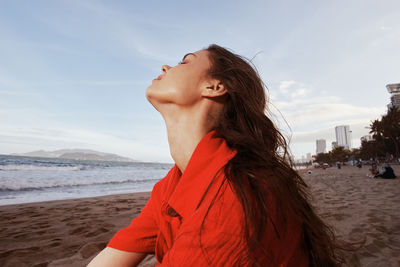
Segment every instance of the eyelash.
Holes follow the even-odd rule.
[[[180,62],[179,60],[178,65],[185,64],[185,62],[181,61]]]

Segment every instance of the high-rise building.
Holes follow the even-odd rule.
[[[307,153],[306,155],[306,159],[308,163],[309,162],[312,161],[312,157],[311,153]]]
[[[350,127],[347,125],[344,125],[340,126],[336,126],[335,129],[336,138],[337,146],[341,146],[345,148],[343,149],[351,149],[351,134]]]
[[[337,146],[338,148],[338,143],[335,141],[333,141],[331,147],[332,145],[332,150],[336,148]]]
[[[370,135],[365,135],[360,138],[362,144],[363,141],[367,141],[367,142],[372,140],[372,136]]]
[[[388,108],[395,107],[399,109],[400,109],[400,83],[395,83],[397,84],[387,84],[386,87],[388,91],[391,95],[391,101],[387,106]]]
[[[324,139],[319,139],[317,140],[316,141],[316,154],[322,153],[326,153],[326,140]]]

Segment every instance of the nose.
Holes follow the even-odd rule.
[[[161,67],[163,73],[166,73],[171,67],[167,65],[162,65],[162,69]]]

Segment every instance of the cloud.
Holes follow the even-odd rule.
[[[315,143],[317,139],[327,139],[327,150],[331,149],[331,142],[336,140],[334,127],[340,125],[349,125],[352,132],[352,148],[360,146],[360,137],[367,134],[369,130],[365,128],[370,125],[370,121],[381,116],[385,112],[386,107],[373,106],[369,107],[361,106],[345,102],[339,97],[315,90],[310,86],[300,81],[288,80],[279,83],[279,90],[270,89],[274,97],[270,104],[272,108],[273,118],[278,127],[290,142],[291,151],[298,157],[307,152],[315,153]],[[274,116],[277,112],[282,116]]]
[[[279,84],[279,90],[277,91],[273,91],[274,95],[274,98],[276,98],[275,94],[277,93],[281,98],[302,98],[308,95],[312,90],[308,88],[301,82],[296,81],[292,80],[287,80],[289,81],[281,81]]]
[[[359,106],[345,102],[337,96],[323,94],[318,92],[303,82],[290,80],[280,82],[279,89],[279,93],[273,99],[272,106],[276,107],[288,123],[291,128],[303,130],[306,126],[311,131],[327,127],[331,127],[338,124],[348,123],[353,120],[366,121],[378,117],[385,112],[386,107],[369,107]]]
[[[291,93],[291,97],[294,98],[299,97],[303,97],[307,95],[309,91],[308,90],[307,88],[301,88],[297,89],[293,92]]]
[[[295,84],[297,83],[294,81],[283,81],[280,83],[279,90],[282,94],[284,94],[288,93],[288,91],[289,87],[290,87]]]
[[[302,106],[297,109],[292,109],[286,112],[283,112],[286,116],[288,120],[297,126],[315,123],[321,123],[324,125],[328,124],[331,125],[336,121],[341,120],[345,122],[352,119],[359,118],[367,119],[376,117],[383,113],[384,110],[382,108],[374,107],[369,108],[356,106],[350,104],[338,103],[328,103],[315,103]]]

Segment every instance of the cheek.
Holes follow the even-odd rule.
[[[197,101],[201,98],[199,87],[199,83],[196,76],[195,77],[188,76],[183,79],[179,79],[174,85],[174,87],[170,89],[175,95],[175,99],[178,104],[185,105],[191,104]]]

